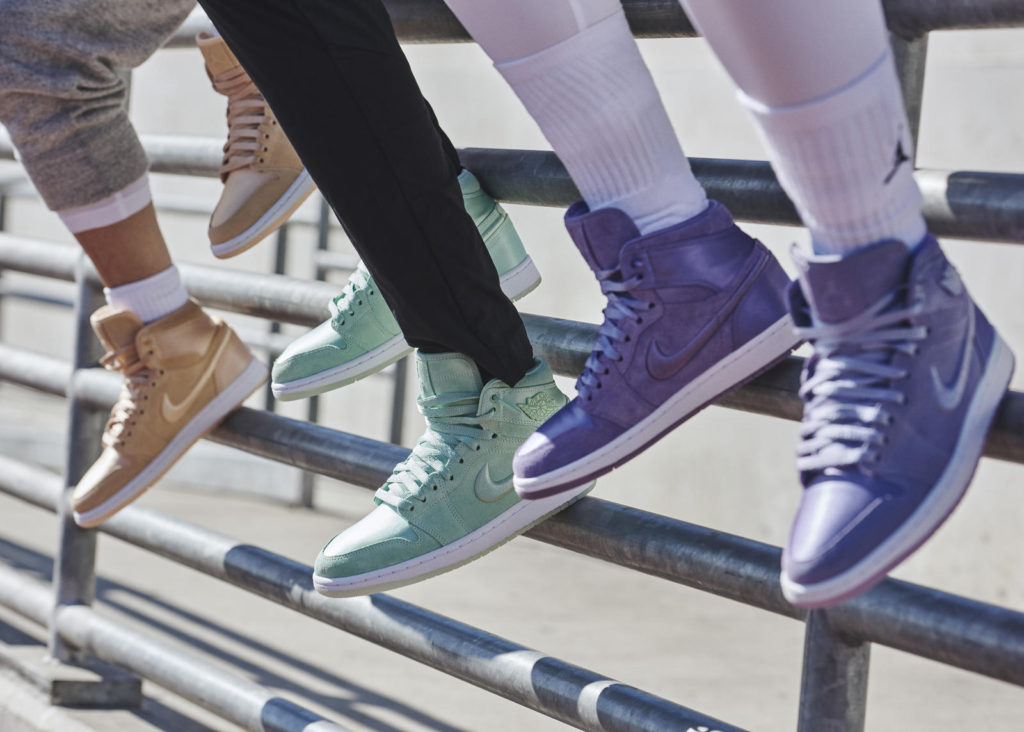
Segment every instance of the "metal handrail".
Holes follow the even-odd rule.
[[[924,214],[930,230],[939,236],[1011,243],[1024,243],[1024,174],[917,169],[914,174],[924,198]],[[550,151],[481,149],[471,148],[459,151],[464,166],[474,172],[491,195],[503,203],[566,207],[581,197],[558,157]],[[726,205],[738,219],[757,223],[800,226],[799,217],[766,161],[690,158],[693,171],[710,196]],[[215,138],[153,135],[141,135],[153,172],[216,177],[221,157],[221,141]],[[0,159],[14,159],[14,148],[9,139],[0,131]]]
[[[584,498],[571,510],[565,511],[531,530],[525,536],[792,618],[804,618],[807,614],[786,602],[779,587],[780,548],[595,498]],[[848,636],[893,647],[1008,682],[1024,685],[1024,614],[890,578],[866,594],[829,612],[835,628]],[[373,490],[389,476],[394,465],[407,457],[409,449],[244,407],[231,415],[210,437],[217,442]],[[67,397],[73,371],[68,363],[0,345],[0,379]],[[93,408],[106,409],[115,401],[120,385],[116,375],[93,369],[76,373],[74,378],[76,398]],[[32,481],[18,476],[32,470],[0,455],[0,487],[44,507],[53,508],[48,494],[33,501]],[[146,548],[154,549],[160,539],[150,538]],[[160,532],[148,531],[150,537],[160,537]],[[46,472],[37,468],[37,478]]]
[[[902,38],[917,38],[930,31],[1024,26],[1024,6],[1017,0],[961,0],[953,3],[948,0],[883,0],[887,24],[892,32]],[[382,0],[388,9],[398,37],[403,43],[440,43],[471,42],[472,38],[442,0]],[[695,37],[697,33],[677,0],[622,0],[631,29],[637,38],[654,38]],[[166,44],[169,49],[195,46],[195,34],[210,27],[210,22],[201,11],[194,12]]]
[[[181,264],[179,268],[190,291],[203,302],[229,311],[308,326],[316,325],[328,317],[327,303],[336,292],[336,286],[281,276],[228,270],[219,266]],[[798,421],[802,412],[802,403],[797,394],[802,358],[790,357],[782,363],[718,400],[721,406]],[[522,314],[536,352],[548,362],[556,373],[567,376],[579,374],[596,338],[597,330],[595,325],[537,315]],[[0,268],[65,280],[73,280],[79,252],[76,246],[38,241],[0,233]],[[1024,393],[1011,391],[1007,393],[995,418],[985,450],[987,456],[1024,464]]]
[[[129,506],[100,527],[103,532],[251,592],[469,682],[566,723],[582,726],[598,718],[611,729],[682,730],[698,726],[741,732],[736,728],[677,704],[389,596],[381,594],[341,602],[319,595],[312,587],[312,568],[178,519],[137,506]],[[60,477],[55,474],[0,456],[0,490],[40,507],[55,511],[63,488]],[[15,593],[0,582],[0,604],[15,605]],[[590,684],[608,685],[596,699],[582,692]],[[61,632],[72,631],[71,641],[82,646],[82,636],[63,626]],[[104,659],[120,663],[128,654],[120,653]]]
[[[778,586],[779,548],[588,497],[569,510],[528,532],[529,537],[807,622],[798,729],[854,731],[864,728],[869,642],[879,643],[1024,686],[1024,614],[891,579],[864,595],[827,611],[801,612],[784,601]],[[582,705],[584,687],[608,684],[599,676],[552,659],[381,595],[348,602],[328,601],[311,591],[308,567],[143,509],[130,507],[103,526],[111,534],[367,638],[571,724],[598,729],[733,728],[637,690],[612,684]],[[87,333],[87,314],[96,302],[96,279],[74,247],[43,244],[0,234],[0,267],[76,282],[76,346],[73,366],[0,345],[0,378],[71,397],[69,482],[88,461],[102,423],[100,411],[114,399],[117,379],[89,366],[97,357]],[[50,623],[51,651],[63,658],[65,643],[129,666],[194,700],[197,690],[155,670],[123,648],[125,637],[86,607],[66,607],[67,603],[90,603],[95,533],[77,530],[67,513],[65,480],[0,456],[0,489],[60,513],[61,536],[54,582],[58,607]],[[213,439],[254,453],[368,487],[376,486],[408,452],[400,447],[255,410],[240,409],[213,433]],[[1024,175],[916,170],[930,229],[941,236],[1024,243]],[[1024,4],[1016,0],[883,0],[911,126],[917,130],[929,30],[1024,25]],[[309,325],[322,321],[334,286],[183,265],[187,287],[209,304],[239,312]],[[579,197],[564,169],[550,151],[460,150],[463,161],[499,201],[564,206]],[[779,224],[800,223],[766,162],[694,159],[697,178],[742,220]],[[792,358],[720,400],[718,404],[798,420],[802,406],[796,394],[801,360]],[[528,315],[523,318],[536,349],[559,374],[578,374],[596,336],[592,325]],[[385,0],[403,41],[439,43],[469,39],[440,0]],[[156,172],[212,176],[219,161],[220,139],[144,136]],[[644,37],[688,36],[695,33],[675,0],[623,0],[634,34]],[[986,445],[987,455],[1024,463],[1024,395],[1012,392],[1005,397]],[[35,619],[44,622],[42,591],[25,578],[0,572],[0,604],[15,608],[32,605]],[[530,663],[526,677],[522,668],[489,665],[465,650],[479,643]],[[170,45],[189,45],[208,21],[193,13]],[[0,159],[14,156],[10,141],[0,133]],[[381,632],[379,618],[386,617],[392,632]],[[91,642],[83,627],[102,639]],[[178,659],[187,669],[195,660]],[[259,730],[260,719],[245,724]]]

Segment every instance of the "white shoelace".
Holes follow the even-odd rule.
[[[861,314],[842,323],[818,325],[797,329],[799,336],[814,345],[814,352],[806,366],[808,375],[799,392],[805,406],[797,454],[797,467],[801,472],[828,471],[855,466],[870,474],[870,464],[878,460],[880,447],[886,443],[885,431],[894,418],[886,406],[903,404],[907,398],[897,383],[908,375],[905,369],[890,365],[896,353],[915,355],[919,347],[916,342],[928,337],[928,327],[908,325],[907,319],[921,313],[921,302],[907,307],[895,307],[900,289],[889,293]]]

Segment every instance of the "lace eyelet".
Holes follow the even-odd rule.
[[[643,319],[642,317],[638,317],[636,320],[637,325],[638,324],[642,324],[643,323]]]
[[[491,438],[491,439],[495,439],[498,437],[497,433],[492,433]]]
[[[460,464],[464,464],[464,459],[460,458],[459,461]]]
[[[437,485],[433,485],[432,488],[433,491],[437,491],[438,489]]]
[[[264,151],[265,153],[269,151],[270,150],[266,147],[264,147],[263,149],[263,153]]]
[[[648,303],[648,310],[653,309],[655,308],[655,304],[652,302],[650,303]]]
[[[601,389],[602,387],[602,383],[597,381],[596,388]]]
[[[631,342],[631,338],[628,334],[623,341],[628,342],[626,343]]]
[[[449,482],[453,482],[455,479],[453,475],[449,475],[448,478]]]
[[[475,451],[479,451],[481,448],[480,444],[475,446]]]

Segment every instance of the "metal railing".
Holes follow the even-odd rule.
[[[1024,685],[1024,614],[902,581],[886,580],[870,592],[828,611],[803,612],[786,603],[779,588],[779,548],[591,497],[528,532],[530,538],[806,622],[798,729],[845,732],[864,729],[870,643],[878,643],[1019,686]],[[95,532],[77,529],[67,514],[67,494],[98,447],[102,415],[117,395],[117,377],[93,368],[97,355],[86,320],[98,297],[96,277],[75,247],[39,242],[0,233],[0,267],[76,283],[76,362],[68,364],[0,344],[0,379],[70,398],[68,469],[63,477],[0,455],[0,490],[60,515],[63,529],[52,590],[11,570],[0,569],[0,604],[50,628],[53,653],[64,658],[98,657],[153,680],[247,729],[302,729],[315,720],[329,730],[337,727],[251,683],[211,670],[202,662],[110,623],[91,609]],[[135,505],[104,524],[101,531],[264,597],[577,727],[606,730],[738,729],[679,705],[383,594],[340,603],[315,594],[307,566]],[[255,454],[374,489],[409,452],[398,446],[245,407],[232,414],[210,438]],[[1024,175],[918,170],[929,226],[939,235],[1024,243]],[[322,283],[197,266],[181,266],[188,288],[205,303],[227,310],[304,325],[319,323],[336,288]],[[1024,4],[1014,1],[891,0],[885,4],[913,122],[919,112],[927,32],[935,29],[1024,25]],[[576,199],[576,190],[553,154],[540,151],[462,150],[463,162],[500,201],[561,206]],[[711,195],[725,203],[742,220],[796,225],[796,215],[765,162],[695,159],[694,170]],[[796,394],[801,360],[794,357],[720,400],[719,405],[799,420],[801,406]],[[537,351],[560,375],[577,375],[594,341],[595,326],[526,314],[527,329]],[[387,3],[404,40],[439,42],[466,40],[465,33],[439,0],[393,0]],[[219,140],[148,137],[144,141],[155,171],[209,176],[219,156]],[[986,455],[1024,463],[1024,393],[1010,392],[1004,398],[986,446]],[[686,36],[694,33],[674,0],[625,0],[630,23],[638,36]],[[0,156],[11,156],[10,146],[0,138]]]

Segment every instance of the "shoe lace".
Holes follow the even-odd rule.
[[[224,153],[219,172],[223,181],[233,171],[252,166],[258,160],[262,162],[259,153],[266,150],[260,138],[268,139],[269,135],[260,131],[260,126],[269,119],[268,108],[264,98],[242,67],[238,66],[212,77],[214,90],[228,97],[227,119],[229,131],[227,140],[223,148]]]
[[[355,315],[354,308],[362,305],[364,295],[375,295],[368,273],[360,267],[353,272],[345,286],[339,294],[332,299],[328,306],[331,316],[331,323],[334,330],[340,332],[340,328],[345,324],[346,318]]]
[[[406,460],[396,466],[392,474],[375,495],[377,503],[385,503],[399,510],[414,511],[417,504],[427,502],[427,494],[442,490],[455,479],[454,466],[464,463],[464,453],[481,449],[481,443],[499,436],[485,425],[485,419],[497,411],[499,402],[515,409],[515,406],[496,395],[491,396],[493,407],[482,414],[477,414],[479,394],[475,392],[460,395],[446,394],[429,398],[421,398],[418,403],[419,411],[426,417],[427,428]]]
[[[108,370],[121,372],[124,377],[118,399],[112,407],[102,440],[103,446],[112,447],[124,445],[127,438],[131,437],[137,416],[144,414],[150,388],[156,385],[154,379],[156,375],[162,375],[163,371],[152,368],[140,357],[134,343],[106,354],[100,360],[101,365]]]
[[[604,321],[599,328],[597,340],[576,383],[576,389],[581,399],[591,401],[593,390],[602,388],[601,377],[610,373],[610,362],[622,362],[623,356],[617,348],[632,339],[623,329],[626,321],[633,320],[639,324],[643,322],[643,311],[653,308],[654,304],[635,297],[631,292],[643,278],[642,272],[624,280],[620,269],[609,269],[596,272],[603,292],[607,298],[607,305],[603,311]]]
[[[867,475],[873,474],[871,463],[877,462],[882,446],[887,443],[886,429],[893,419],[889,406],[905,404],[907,396],[898,383],[909,375],[906,369],[891,365],[897,353],[915,355],[920,347],[915,343],[927,337],[928,327],[911,325],[908,319],[921,312],[921,300],[909,306],[900,306],[903,287],[890,292],[862,314],[841,323],[797,328],[798,334],[813,345],[815,351],[808,361],[805,380],[798,392],[805,403],[797,455],[797,467],[802,472],[836,472],[842,468],[856,467]]]

